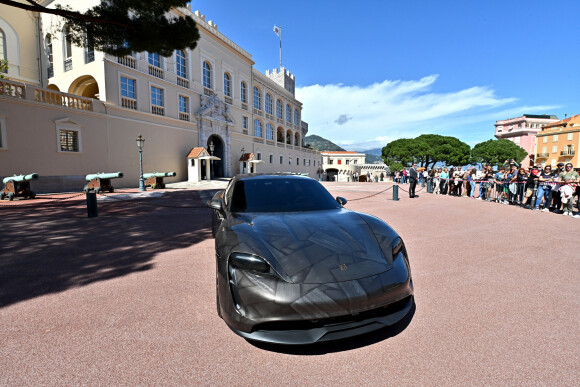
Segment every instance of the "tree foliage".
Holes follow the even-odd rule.
[[[471,159],[473,163],[488,163],[492,165],[502,165],[507,159],[513,159],[519,164],[528,154],[525,150],[511,141],[504,139],[499,139],[497,140],[489,140],[475,145],[471,153]]]
[[[429,168],[439,162],[445,163],[447,165],[463,165],[469,163],[470,153],[470,146],[454,137],[431,134],[425,134],[413,139],[402,139],[396,140],[386,145],[382,150],[382,158],[391,170],[398,170],[414,162],[419,164],[424,167]]]
[[[188,0],[102,0],[100,4],[84,12],[80,12],[58,6],[54,8],[49,8],[42,6],[35,1],[29,0],[25,4],[15,0],[0,0],[0,3],[31,11],[56,15],[65,18],[70,30],[70,39],[76,45],[80,46],[84,45],[109,54],[120,56],[128,55],[132,52],[156,52],[163,56],[170,56],[175,50],[188,48],[194,49],[200,36],[195,21],[190,16],[178,17],[169,13],[171,8],[182,7],[186,6]]]

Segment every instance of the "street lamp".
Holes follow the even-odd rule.
[[[214,159],[210,160],[210,179],[213,180],[215,176],[214,175]],[[210,154],[213,158],[213,154],[215,147],[212,140],[210,138],[209,146]]]
[[[245,153],[245,149],[243,146],[241,150],[242,160],[242,169],[241,173],[245,173],[245,167],[244,169],[245,160],[243,160],[243,157]]]
[[[140,133],[138,137],[136,140],[140,155],[140,170],[139,187],[139,191],[146,191],[143,175],[143,164],[142,153],[145,140]]]

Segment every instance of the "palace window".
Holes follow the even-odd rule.
[[[255,119],[254,124],[254,136],[257,137],[262,137],[262,127],[261,122],[257,119]]]
[[[153,86],[151,86],[151,112],[154,114],[160,115],[164,115],[164,90],[160,88]]]
[[[270,94],[268,93],[267,92],[265,99],[265,107],[266,113],[271,115],[272,113],[272,98]]]
[[[203,64],[203,85],[205,88],[212,89],[212,83],[213,85],[212,78],[212,69],[211,65],[208,61],[204,61]]]
[[[282,102],[278,99],[276,102],[276,116],[278,119],[282,119]]]
[[[79,132],[75,130],[59,129],[59,147],[61,152],[79,152]]]
[[[295,125],[299,125],[300,123],[299,115],[298,113],[298,109],[295,108],[294,111],[294,123]]]
[[[63,32],[64,64],[64,71],[68,71],[72,70],[72,46],[71,35],[69,26],[66,23],[63,28]]]
[[[53,49],[52,38],[50,34],[46,34],[46,53],[48,61],[47,76],[49,78],[53,77],[54,75],[53,52]]]
[[[269,123],[267,123],[267,130],[266,139],[269,140],[273,140],[273,128],[271,124]]]
[[[136,81],[133,79],[127,78],[123,76],[121,76],[121,94],[124,98],[125,97],[133,99],[136,99]]]
[[[261,95],[259,89],[256,87],[254,87],[254,108],[260,110],[261,110]]]
[[[160,58],[158,53],[148,53],[148,63],[153,66],[156,67],[160,68],[161,67],[161,63]]]
[[[178,101],[179,107],[179,117],[180,119],[185,121],[189,121],[189,98],[185,96],[179,95]]]
[[[179,77],[186,78],[187,78],[187,65],[186,56],[183,50],[176,50],[175,54],[176,58],[176,73]]]
[[[291,122],[291,109],[290,105],[286,105],[286,120],[287,122]]]
[[[243,103],[247,103],[247,85],[243,80],[241,83],[240,94],[241,102]]]
[[[231,97],[231,78],[229,74],[228,72],[224,73],[224,94],[229,97]]]

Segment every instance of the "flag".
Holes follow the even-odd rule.
[[[278,35],[280,38],[280,28],[275,25],[274,24],[273,30],[277,36]]]

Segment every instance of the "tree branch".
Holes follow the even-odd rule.
[[[129,25],[115,21],[105,20],[95,17],[90,17],[78,12],[61,9],[46,8],[31,0],[26,0],[30,5],[11,0],[0,0],[0,4],[3,4],[14,7],[29,11],[50,14],[63,17],[67,19],[104,24],[115,25],[124,28],[133,30],[134,28]]]

